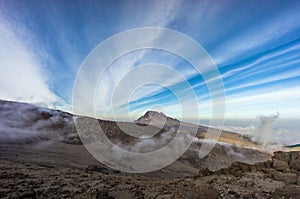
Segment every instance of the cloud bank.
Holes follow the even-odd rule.
[[[54,110],[39,107],[34,105],[2,101],[0,99],[0,143],[17,143],[21,144],[28,143],[34,143],[34,144],[47,142],[60,141],[68,142],[69,143],[79,141],[73,139],[77,139],[77,135],[74,124],[72,116],[66,113]]]

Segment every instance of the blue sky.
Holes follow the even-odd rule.
[[[235,119],[240,118],[252,118],[259,114],[267,114],[279,111],[283,118],[300,118],[300,1],[294,1],[188,1],[88,1],[26,1],[0,0],[0,99],[22,101],[71,111],[73,86],[78,69],[85,58],[98,44],[113,35],[133,28],[150,27],[160,27],[172,29],[185,34],[201,44],[217,65],[223,79],[226,96],[226,117]],[[109,101],[112,90],[125,73],[140,65],[154,62],[170,66],[181,74],[188,80],[197,96],[199,115],[204,118],[209,118],[211,114],[211,100],[204,81],[187,61],[170,53],[158,50],[140,50],[121,57],[113,63],[110,69],[99,83],[97,96],[97,113],[100,118],[111,118]],[[163,107],[165,113],[176,117],[180,116],[180,106],[175,96],[169,88],[179,88],[181,84],[178,78],[166,78],[166,87],[150,84],[139,88],[129,101],[120,101],[118,107],[127,107],[135,117],[154,107]],[[191,119],[196,116],[190,115]]]

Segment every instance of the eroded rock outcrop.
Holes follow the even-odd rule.
[[[247,163],[237,162],[232,163],[228,168],[224,168],[219,170],[215,172],[212,172],[206,169],[199,169],[199,177],[206,176],[216,174],[221,174],[237,176],[241,176],[247,173],[256,172],[260,172],[264,173],[266,177],[271,178],[278,181],[284,181],[287,185],[292,184],[300,184],[300,166],[298,163],[300,160],[300,152],[283,152],[279,151],[274,153],[274,155],[271,160],[264,162],[257,163],[252,165]]]

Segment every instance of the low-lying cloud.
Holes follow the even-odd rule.
[[[73,120],[71,115],[59,111],[51,110],[27,104],[0,101],[0,142],[3,143],[39,143],[45,141],[67,141],[73,137],[77,136],[74,126]]]

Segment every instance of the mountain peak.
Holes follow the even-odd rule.
[[[161,119],[165,120],[167,117],[164,113],[151,110],[150,110],[146,112],[143,116],[139,117],[136,121],[140,123],[149,123],[150,121],[161,120]]]
[[[179,121],[176,119],[174,119],[165,115],[164,113],[151,110],[148,110],[144,115],[140,117],[135,121],[136,123],[147,124],[151,124],[155,126],[159,125],[159,126],[163,124],[168,124],[173,125],[178,123]]]
[[[167,117],[164,113],[156,111],[151,110],[147,111],[144,115],[144,117],[148,117],[159,118],[160,117],[167,118]]]

